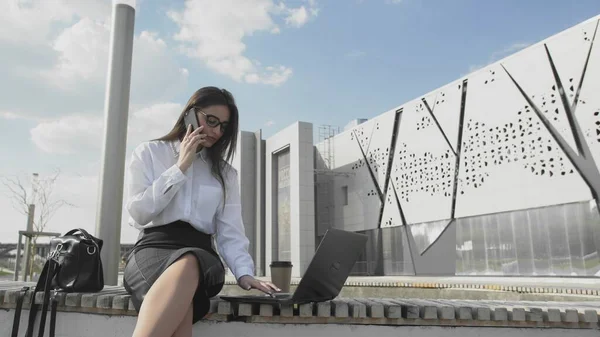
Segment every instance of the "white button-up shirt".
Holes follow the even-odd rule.
[[[158,141],[149,141],[141,144],[134,150],[127,170],[128,176],[127,192],[128,196],[126,207],[130,215],[129,224],[138,229],[164,225],[179,220],[186,221],[201,232],[211,235],[215,234],[217,250],[237,279],[245,275],[254,275],[254,264],[248,252],[249,242],[245,234],[241,211],[241,203],[237,171],[228,164],[223,172],[226,188],[226,198],[224,206],[222,188],[218,180],[212,175],[210,160],[203,149],[184,174],[176,164],[178,159],[180,142]]]

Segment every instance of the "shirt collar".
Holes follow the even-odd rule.
[[[169,144],[170,146],[172,151],[175,158],[178,158],[180,153],[180,144],[181,144],[180,140],[170,141]],[[201,158],[206,164],[207,160],[207,148],[204,148],[196,154],[196,158]]]

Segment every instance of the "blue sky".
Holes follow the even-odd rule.
[[[230,88],[240,102],[244,129],[251,130],[262,128],[267,136],[298,119],[320,124],[345,125],[350,118],[371,117],[466,74],[474,67],[517,51],[518,47],[538,41],[600,13],[600,3],[596,1],[440,1],[404,0],[394,5],[384,0],[344,1],[318,1],[319,14],[300,29],[285,29],[277,36],[264,32],[247,39],[247,55],[266,64],[280,63],[293,68],[294,74],[278,88],[240,84],[228,78],[207,72],[201,64],[191,66],[190,89],[212,83]],[[153,6],[157,1],[143,2],[138,29],[149,29],[158,23],[165,33],[174,33],[176,29],[171,22],[155,12]],[[272,120],[277,124],[266,129],[264,123]],[[185,92],[179,97],[184,101],[189,93]],[[289,1],[291,6],[303,1]]]
[[[351,119],[373,117],[574,25],[600,14],[600,2],[596,0],[560,1],[550,0],[504,1],[382,0],[303,0],[283,1],[263,0],[175,1],[137,0],[129,141],[129,150],[138,143],[166,132],[192,92],[201,86],[214,85],[229,89],[238,100],[242,130],[252,131],[262,129],[266,138],[297,120],[343,127]],[[60,209],[48,225],[51,229],[63,232],[77,225],[93,230],[101,144],[104,92],[110,22],[111,2],[107,0],[30,0],[26,1],[4,0],[0,5],[0,97],[1,175],[27,175],[34,170],[43,175],[58,167],[63,173],[56,195],[78,205],[73,209]],[[8,199],[1,193],[0,206],[8,224],[0,229],[0,238],[5,237],[24,225],[25,218],[12,208]],[[134,230],[124,229],[123,239],[130,242],[135,235]],[[226,67],[227,62],[233,62],[236,66]]]

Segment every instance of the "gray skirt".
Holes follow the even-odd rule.
[[[225,276],[225,271],[221,260],[213,248],[212,243],[212,236],[198,231],[188,223],[182,221],[178,221],[173,223],[144,230],[140,238],[129,255],[124,272],[123,283],[125,289],[131,296],[132,302],[137,312],[140,310],[144,297],[154,283],[167,268],[185,254],[190,253],[196,257],[200,274],[200,280],[193,299],[193,324],[202,319],[208,312],[210,308],[210,299],[218,294],[223,288]]]

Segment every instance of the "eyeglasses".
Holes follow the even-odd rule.
[[[207,125],[213,128],[220,126],[221,132],[224,133],[226,129],[229,125],[229,122],[221,122],[219,118],[213,115],[209,114],[207,114],[201,110],[196,110],[203,115],[204,115]]]

